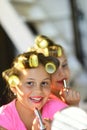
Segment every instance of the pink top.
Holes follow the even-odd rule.
[[[57,97],[53,95],[51,95],[49,100],[48,101],[44,106],[42,110],[42,118],[48,118],[52,120],[55,113],[65,108],[66,107],[68,107],[68,105],[66,104]]]
[[[8,130],[27,130],[24,125],[19,116],[15,106],[15,100],[12,101],[12,102],[8,104],[1,107],[0,108],[0,125],[7,129]]]
[[[1,107],[0,108],[0,125],[8,130],[27,130],[25,126],[21,120],[16,109],[15,102],[15,100],[13,100],[13,101],[6,105],[4,105]],[[44,106],[42,112],[42,118],[48,118],[53,119],[53,116],[55,113],[56,112],[68,106],[59,99],[54,97],[51,97],[48,101]]]

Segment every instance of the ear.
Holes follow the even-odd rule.
[[[18,76],[14,75],[11,75],[8,80],[8,82],[11,90],[15,95],[17,92],[17,85],[18,85],[20,81]]]
[[[12,87],[14,86],[10,87],[11,91],[15,94],[17,93],[17,91],[16,87]]]

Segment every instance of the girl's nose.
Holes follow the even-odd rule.
[[[58,76],[64,77],[65,75],[64,71],[62,70],[64,69],[59,68],[58,72]]]
[[[36,93],[37,92],[41,92],[42,90],[40,85],[38,83],[36,87],[35,88]]]

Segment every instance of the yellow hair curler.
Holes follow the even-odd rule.
[[[56,70],[57,69],[55,64],[51,62],[47,62],[49,63],[46,63],[45,67],[46,71],[50,74],[54,73]]]
[[[15,86],[19,84],[19,78],[15,75],[11,75],[8,79],[9,86],[10,85]]]
[[[37,55],[33,54],[32,54],[29,59],[29,66],[32,67],[38,67],[38,66],[39,62],[38,64],[38,59]]]

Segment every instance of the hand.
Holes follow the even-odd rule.
[[[39,119],[36,117],[33,122],[32,129],[33,130],[40,130],[40,128]],[[51,120],[47,119],[43,119],[43,124],[45,125],[46,129],[47,130],[51,130]]]
[[[40,130],[39,125],[39,121],[37,117],[33,120],[32,130]]]
[[[71,105],[78,106],[80,101],[80,93],[72,89],[68,88],[67,89],[63,89],[60,93],[60,98],[65,101],[68,105]]]
[[[53,122],[49,119],[45,118],[44,120],[43,118],[43,122],[46,128],[46,130],[51,130],[51,122]]]

